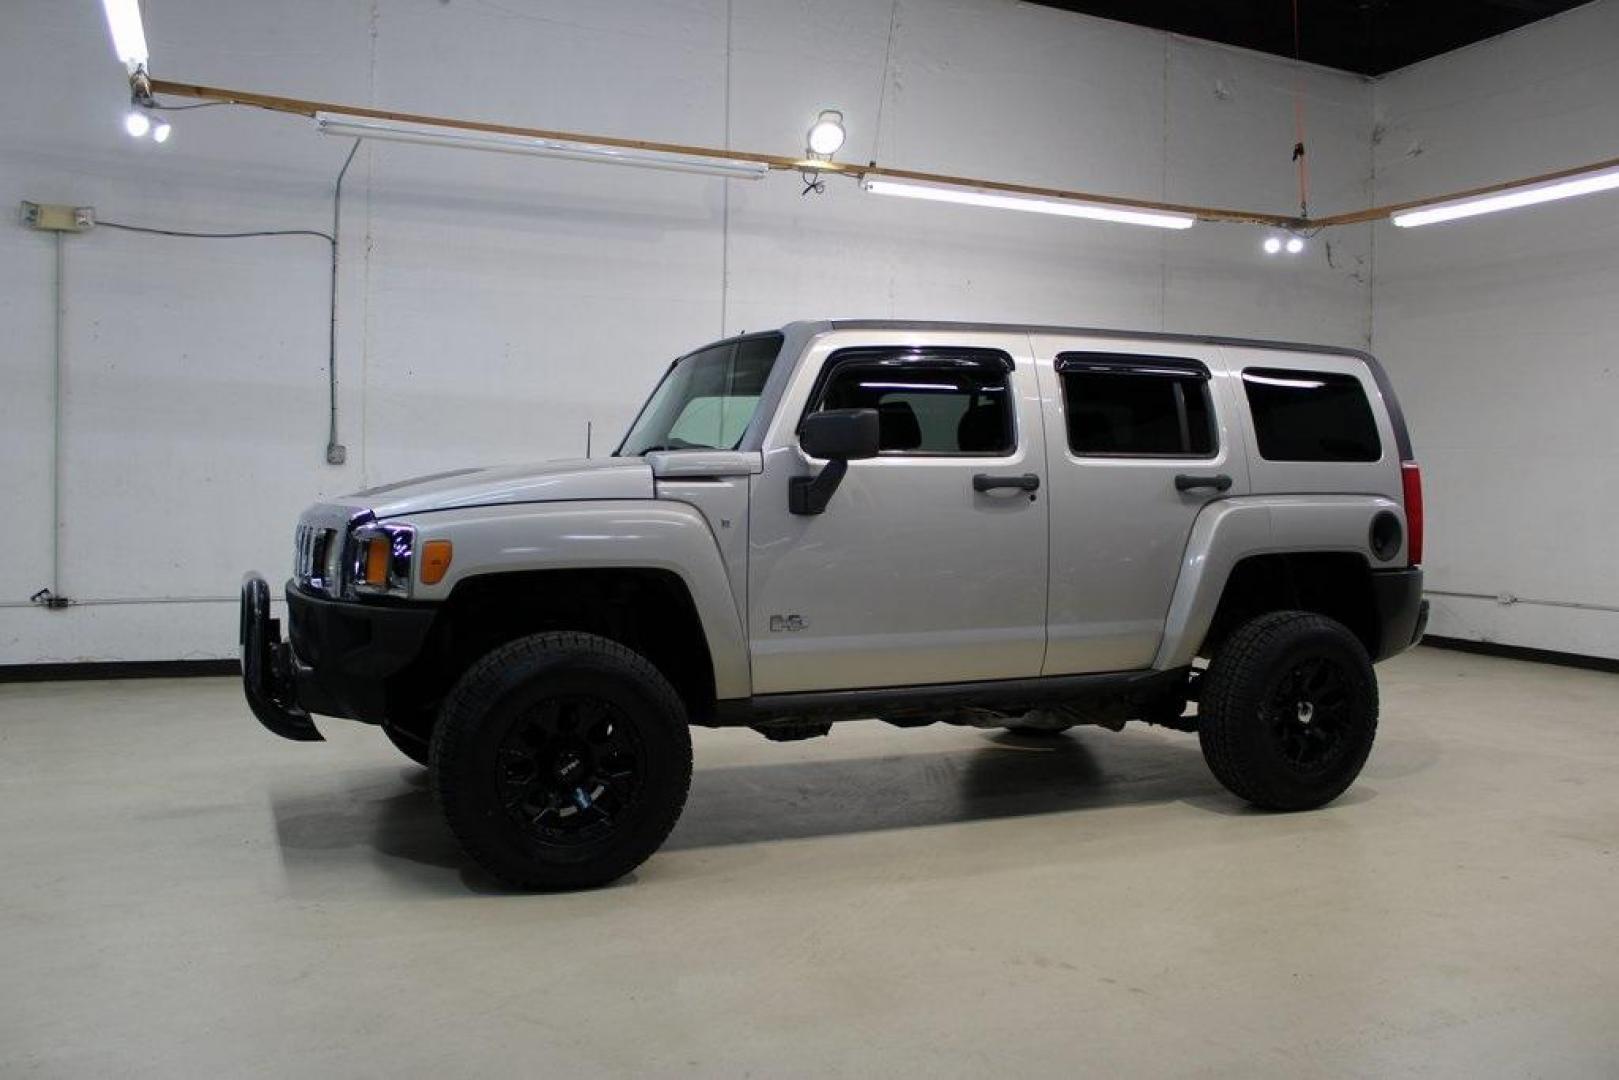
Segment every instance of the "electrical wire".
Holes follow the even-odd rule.
[[[1292,0],[1294,51],[1296,66],[1296,78],[1294,98],[1295,140],[1292,154],[1297,170],[1301,218],[1308,218],[1308,170],[1306,144],[1304,102],[1304,75],[1302,67],[1302,42],[1299,0]]]
[[[1579,601],[1572,601],[1552,599],[1537,599],[1521,597],[1510,594],[1495,594],[1435,589],[1424,589],[1424,595],[1490,601],[1504,606],[1527,605],[1613,613],[1619,613],[1619,606]]]
[[[238,103],[227,101],[212,101],[181,105],[165,103],[152,99],[145,107],[165,113],[234,105]]]
[[[342,185],[362,141],[357,138],[353,143],[335,180],[333,191],[332,228],[329,232],[311,229],[285,229],[230,231],[207,231],[160,228],[99,219],[97,226],[135,233],[189,239],[239,239],[273,237],[315,237],[327,242],[330,252],[329,320],[328,333],[328,439],[326,455],[329,464],[340,464],[346,455],[339,441],[336,366],[336,349]],[[229,102],[208,102],[186,108],[233,104]]]
[[[181,238],[214,239],[233,239],[281,236],[308,236],[321,238],[331,244],[336,244],[333,236],[325,232],[306,229],[260,230],[233,232],[216,232],[183,230],[141,226],[101,219],[97,219],[96,226],[132,232]]]
[[[339,274],[339,243],[341,220],[341,203],[343,183],[350,166],[361,144],[361,139],[356,137],[334,183],[332,224],[328,375],[329,425],[326,455],[329,464],[339,464],[347,457],[338,438],[338,416],[336,362],[336,347]]]

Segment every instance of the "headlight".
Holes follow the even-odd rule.
[[[350,555],[347,580],[350,592],[355,595],[380,595],[408,597],[412,594],[416,559],[420,556],[420,581],[427,585],[437,585],[447,574],[453,555],[452,543],[445,539],[427,540],[418,553],[415,527],[406,524],[372,523],[353,529],[348,547]]]
[[[355,594],[410,596],[416,530],[410,525],[384,524],[362,525],[353,531],[349,548],[351,555],[348,580]]]

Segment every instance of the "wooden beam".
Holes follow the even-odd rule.
[[[1532,184],[1563,179],[1598,170],[1619,167],[1618,158],[1460,191],[1316,218],[1149,200],[896,168],[870,163],[864,165],[808,160],[798,157],[561,131],[352,106],[157,79],[150,80],[151,92],[225,102],[311,117],[320,112],[518,136],[684,154],[767,165],[770,169],[789,171],[812,169],[825,173],[864,177],[881,177],[980,189],[995,192],[1189,215],[1200,221],[1260,225],[1295,231],[1310,230],[1372,222],[1409,209],[1510,190]]]
[[[684,154],[765,165],[774,170],[795,171],[807,169],[856,177],[882,177],[983,189],[989,191],[1196,216],[1199,221],[1271,225],[1284,228],[1300,227],[1300,220],[1291,216],[1149,200],[887,167],[873,163],[858,165],[702,146],[633,139],[434,116],[294,98],[152,78],[152,93],[219,101],[309,117],[321,112],[482,132]]]
[[[1389,218],[1402,211],[1512,190],[1530,185],[1575,177],[1586,173],[1619,167],[1619,157],[1509,181],[1505,181],[1457,192],[1371,207],[1364,210],[1349,212],[1312,220],[1311,227],[1320,228],[1361,223]]]

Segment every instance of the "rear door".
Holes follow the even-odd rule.
[[[1047,651],[1044,675],[1147,669],[1156,653],[1193,521],[1208,502],[1249,492],[1244,429],[1237,419],[1235,391],[1217,346],[1042,333],[1033,337],[1035,365],[1042,389],[1047,443],[1051,555]]]

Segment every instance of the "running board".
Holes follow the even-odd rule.
[[[1096,673],[943,684],[770,694],[717,701],[709,727],[750,726],[788,718],[856,719],[931,709],[986,709],[1015,713],[1043,705],[1110,701],[1118,698],[1146,703],[1172,693],[1184,693],[1190,668]]]

